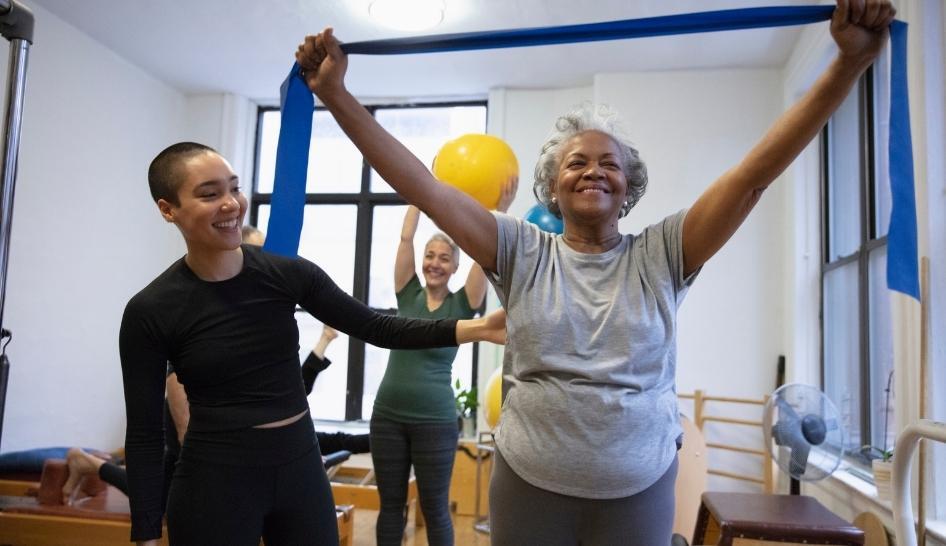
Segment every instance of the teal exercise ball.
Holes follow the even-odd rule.
[[[526,221],[534,224],[542,230],[555,234],[561,234],[564,230],[564,225],[562,220],[554,215],[541,203],[538,203],[527,211],[524,217]]]

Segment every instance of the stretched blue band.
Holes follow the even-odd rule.
[[[347,43],[341,47],[348,54],[388,55],[534,46],[744,29],[799,25],[829,20],[833,11],[833,6],[800,6],[796,7],[771,7],[727,10],[588,24],[441,35]],[[919,298],[915,199],[906,78],[906,24],[896,21],[891,28],[891,40],[893,49],[890,121],[890,174],[893,203],[888,241],[888,287]],[[294,65],[281,89],[282,110],[271,213],[265,247],[269,251],[292,256],[297,253],[303,218],[305,186],[314,102],[299,73],[299,65]]]
[[[917,225],[912,148],[907,81],[907,24],[899,21],[894,21],[890,30],[892,47],[889,134],[888,148],[892,206],[888,235],[887,280],[889,288],[919,299],[920,295],[918,263]]]

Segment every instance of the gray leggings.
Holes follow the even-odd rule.
[[[410,468],[414,467],[420,504],[425,520],[428,543],[432,546],[454,546],[454,534],[449,508],[449,491],[452,471],[457,449],[458,428],[456,421],[440,423],[401,423],[374,415],[370,423],[370,437],[371,451],[380,500],[380,507],[376,528],[377,546],[401,545],[406,521],[406,506]]]
[[[489,490],[491,541],[492,546],[553,546],[632,545],[649,546],[670,545],[675,503],[674,488],[678,462],[676,458],[662,477],[646,490],[632,496],[615,499],[588,499],[557,494],[531,485],[515,474],[497,451]]]

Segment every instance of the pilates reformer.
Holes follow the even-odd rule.
[[[130,515],[127,496],[119,490],[103,482],[95,475],[85,476],[77,488],[82,491],[70,505],[63,505],[61,491],[68,474],[65,460],[49,459],[44,463],[42,474],[32,479],[0,479],[0,546],[103,546],[128,544],[130,533]],[[336,518],[341,546],[353,545],[354,519],[354,507],[350,505],[336,505]],[[352,454],[347,451],[339,451],[326,456],[324,462],[328,472],[337,467]],[[167,544],[167,532],[165,528],[160,544]]]

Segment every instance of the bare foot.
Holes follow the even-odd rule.
[[[69,470],[67,480],[62,489],[63,499],[63,503],[68,505],[71,497],[79,486],[83,477],[90,474],[96,474],[101,466],[105,461],[102,459],[89,454],[79,448],[70,448],[67,453],[66,461]]]

